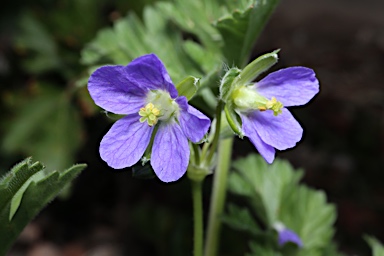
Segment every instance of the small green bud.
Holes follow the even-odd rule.
[[[227,102],[229,99],[233,90],[233,88],[235,85],[233,84],[234,80],[238,77],[241,72],[241,70],[237,68],[232,68],[230,69],[229,69],[221,80],[220,87],[219,86],[220,92],[220,98],[225,102]]]
[[[188,167],[187,171],[187,175],[189,179],[195,181],[199,182],[204,180],[204,179],[207,175],[211,174],[211,172],[208,168],[204,167],[196,166],[192,164],[191,163]]]

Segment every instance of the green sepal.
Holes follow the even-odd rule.
[[[278,55],[277,53],[281,50],[279,49],[278,49],[274,51],[260,56],[246,66],[241,72],[234,82],[235,84],[240,85],[246,85],[251,82],[255,79],[262,73],[266,71],[275,64],[277,63],[278,59]]]
[[[156,177],[156,175],[153,169],[149,163],[147,161],[144,165],[140,162],[132,166],[132,175],[134,178],[145,179],[152,179]]]
[[[207,175],[211,174],[211,170],[210,172],[209,168],[205,167],[196,166],[192,164],[191,163],[188,167],[187,172],[187,177],[191,180],[199,182],[204,180]]]
[[[192,76],[188,76],[176,85],[176,88],[178,91],[179,96],[184,96],[186,97],[188,101],[194,96],[200,86],[200,79]]]
[[[219,89],[220,91],[220,97],[223,101],[227,103],[228,100],[230,99],[231,93],[233,89],[235,79],[240,75],[241,71],[241,69],[236,68],[232,68],[228,70],[221,80]]]
[[[226,119],[233,132],[239,136],[241,138],[245,137],[244,136],[244,134],[242,131],[242,124],[241,119],[239,116],[234,110],[230,101],[229,103],[225,105],[224,110],[226,117]]]

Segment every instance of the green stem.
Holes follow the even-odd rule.
[[[218,163],[214,175],[213,185],[208,222],[207,234],[205,242],[205,256],[213,256],[217,255],[218,247],[219,237],[221,226],[221,217],[224,209],[225,197],[226,197],[227,179],[230,163],[232,151],[233,137],[221,140],[218,147],[218,157],[217,161]]]
[[[211,164],[210,163],[218,145],[220,136],[221,117],[222,109],[224,104],[220,99],[219,101],[216,110],[216,122],[214,138],[213,139],[210,150],[207,157],[204,159],[207,164]]]
[[[202,195],[202,185],[203,181],[196,181],[192,180],[192,194],[193,200],[194,222],[194,256],[203,256],[203,216]]]
[[[192,148],[193,148],[195,165],[198,166],[200,165],[200,153],[199,146],[196,144],[192,143]]]

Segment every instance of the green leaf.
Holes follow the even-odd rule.
[[[34,180],[41,178],[42,174],[42,172],[37,172],[28,179],[18,190],[13,196],[11,202],[10,213],[9,217],[9,221],[11,221],[14,215],[19,207],[23,196],[25,191],[28,187],[30,183]]]
[[[199,79],[195,77],[191,76],[188,76],[176,85],[176,87],[180,96],[184,96],[186,97],[188,101],[194,96],[198,89],[200,85]]]
[[[372,250],[372,256],[384,256],[384,247],[382,243],[378,240],[375,238],[371,236],[365,235],[364,238],[366,241],[370,246]]]
[[[264,245],[260,245],[260,244],[253,241],[249,244],[251,252],[244,255],[247,256],[282,256],[285,254],[282,254],[274,249],[273,247],[268,247]],[[313,256],[315,255],[310,255]]]
[[[290,188],[285,190],[284,204],[281,205],[279,215],[279,219],[298,234],[302,240],[305,249],[319,249],[325,247],[331,240],[334,233],[333,225],[336,219],[336,211],[334,205],[326,203],[326,197],[324,192],[311,189],[301,184],[297,189],[292,189]],[[305,251],[304,249],[300,255],[305,255]]]
[[[119,56],[126,56],[119,47],[117,39],[115,34],[112,30],[108,29],[101,29],[97,34],[95,39],[90,43],[88,45],[81,53],[81,61],[83,64],[92,65],[96,64],[100,62],[112,62],[116,64],[120,63],[121,61]]]
[[[219,31],[220,32],[224,42],[223,51],[224,55],[229,63],[232,63],[241,68],[245,66],[248,60],[252,48],[270,16],[279,1],[277,0],[261,0],[257,1],[254,1],[244,9],[237,9],[230,15],[225,16],[217,21],[216,26]]]
[[[204,73],[208,74],[213,71],[217,70],[221,67],[220,62],[221,64],[221,57],[217,52],[213,52],[208,50],[201,45],[195,42],[190,40],[186,40],[183,44],[183,49],[188,55]]]
[[[272,226],[275,222],[279,220],[278,214],[283,200],[284,191],[286,187],[292,188],[297,184],[303,172],[294,172],[292,167],[288,162],[277,159],[270,165],[260,156],[253,154],[245,158],[234,161],[233,167],[238,171],[230,174],[229,190],[238,194],[243,194],[247,193],[247,196],[252,198],[252,202],[256,208],[257,214],[261,214],[261,218],[265,221],[268,226]],[[241,180],[241,183],[237,184],[233,182]],[[233,176],[236,178],[232,181],[230,181],[234,178],[230,177]]]
[[[318,191],[298,183],[303,173],[294,170],[288,162],[277,159],[269,166],[261,156],[253,155],[235,161],[233,165],[236,171],[231,173],[229,177],[229,190],[234,193],[247,198],[253,212],[261,220],[268,230],[272,229],[274,223],[280,222],[299,235],[303,243],[303,247],[299,250],[296,248],[291,248],[284,246],[280,251],[285,255],[291,255],[293,250],[295,256],[316,255],[323,255],[330,243],[334,232],[333,224],[336,218],[336,212],[335,207],[331,204],[327,203],[324,191]]]
[[[230,226],[231,227],[238,230],[248,232],[252,234],[257,235],[261,233],[260,227],[254,219],[249,210],[245,208],[241,208],[233,204],[229,204],[228,207],[227,212],[223,217],[223,222]]]
[[[45,172],[43,165],[38,162],[32,162],[31,157],[14,166],[0,181],[0,194],[2,195],[0,199],[0,238],[1,242],[0,251],[0,255],[4,255],[22,230],[60,191],[64,187],[72,181],[87,165],[81,164],[75,165],[63,172],[53,171]]]

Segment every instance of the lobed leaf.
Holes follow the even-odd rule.
[[[279,1],[277,0],[256,0],[249,4],[243,9],[237,9],[233,11],[231,15],[228,15],[218,20],[216,26],[222,37],[224,42],[223,53],[228,62],[232,61],[235,66],[242,68],[247,64],[250,53],[257,39],[269,18]]]
[[[250,205],[253,212],[265,226],[266,237],[271,236],[270,232],[273,228],[274,223],[280,222],[299,235],[303,243],[303,248],[299,249],[295,246],[288,245],[280,248],[272,246],[274,252],[282,252],[282,255],[295,255],[299,256],[310,255],[325,255],[330,252],[334,255],[338,255],[333,247],[329,247],[334,231],[333,225],[335,221],[336,215],[335,207],[331,204],[327,203],[324,191],[318,191],[299,184],[299,181],[302,176],[302,171],[295,171],[288,162],[277,159],[269,166],[261,156],[253,154],[245,158],[240,159],[234,162],[233,166],[235,171],[230,174],[229,179],[229,190],[233,193],[237,194],[246,198]],[[265,247],[265,244],[256,246],[257,242],[252,242],[255,246],[253,252],[259,252],[258,250]],[[241,224],[231,225],[241,230]],[[241,222],[241,218],[231,221],[234,223]],[[275,245],[276,245],[276,238],[271,238]],[[237,215],[231,215],[234,219]]]
[[[229,204],[228,207],[227,213],[222,218],[224,222],[225,223],[235,229],[248,232],[255,235],[262,233],[259,226],[251,214],[248,209],[239,207],[233,204]]]

